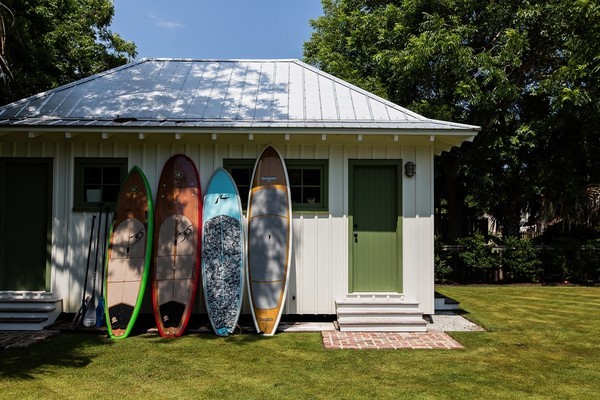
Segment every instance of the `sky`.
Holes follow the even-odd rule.
[[[115,10],[111,30],[127,40],[132,41],[137,45],[138,58],[252,59],[302,59],[302,47],[304,42],[310,38],[312,30],[308,21],[322,15],[321,0],[140,0],[114,0]]]

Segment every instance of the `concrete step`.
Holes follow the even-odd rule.
[[[62,299],[57,298],[50,296],[34,296],[30,298],[19,295],[12,297],[5,296],[0,297],[0,330],[41,330],[54,323],[62,311]]]
[[[459,306],[459,302],[453,299],[439,293],[435,291],[435,311],[454,311],[458,310]]]
[[[336,301],[337,320],[340,331],[392,331],[409,332],[426,331],[426,322],[423,318],[423,313],[419,308],[419,304],[414,302],[408,302],[398,296],[393,297],[385,296],[366,296],[362,296],[350,297]]]
[[[338,309],[337,313],[338,319],[345,317],[369,317],[392,318],[409,318],[413,317],[418,318],[422,318],[423,314],[419,309],[404,310],[406,309],[398,310],[356,310]]]

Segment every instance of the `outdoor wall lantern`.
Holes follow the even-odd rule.
[[[405,175],[408,177],[412,177],[415,175],[416,171],[416,166],[414,162],[408,161],[410,162],[405,163],[404,167],[405,171]]]

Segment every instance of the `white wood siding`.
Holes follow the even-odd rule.
[[[433,314],[433,146],[412,146],[361,144],[329,144],[326,137],[321,143],[304,144],[287,142],[282,135],[271,141],[282,153],[286,159],[329,159],[329,213],[294,213],[294,236],[291,275],[285,314],[335,314],[335,300],[346,298],[348,287],[348,159],[400,159],[417,163],[417,174],[412,178],[402,177],[403,247],[404,295],[407,300],[420,302],[422,311]],[[173,154],[184,153],[194,160],[198,168],[203,189],[212,173],[227,158],[255,158],[266,143],[250,141],[240,144],[225,144],[217,141],[211,144],[189,143],[154,143],[144,140],[137,140],[129,143],[106,141],[96,142],[70,141],[44,142],[38,138],[25,142],[0,141],[0,157],[52,157],[54,171],[52,217],[52,289],[55,295],[63,298],[65,312],[74,312],[78,309],[81,297],[92,213],[73,212],[73,160],[77,157],[127,157],[130,168],[136,164],[145,172],[154,195],[164,162]],[[203,292],[199,290],[196,311],[203,312]],[[304,107],[299,105],[289,112],[302,116]],[[151,312],[148,289],[144,312]],[[277,74],[289,72],[277,70]],[[244,312],[250,312],[246,304]]]

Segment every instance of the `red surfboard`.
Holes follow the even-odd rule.
[[[193,309],[200,273],[200,252],[202,207],[203,201],[198,172],[193,161],[189,157],[179,154],[169,158],[163,168],[157,190],[157,198],[155,204],[155,221],[152,284],[152,298],[155,318],[159,334],[163,337],[177,337],[183,335]]]
[[[109,244],[106,259],[106,268],[104,280],[105,315],[109,336],[113,338],[126,338],[132,330],[141,307],[146,285],[150,263],[153,231],[153,220],[152,197],[146,177],[138,167],[134,166],[130,171],[121,188],[115,208],[109,236]]]

